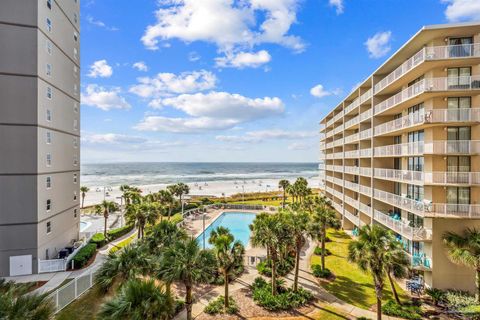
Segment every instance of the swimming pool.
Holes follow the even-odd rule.
[[[210,248],[212,247],[208,242],[211,232],[218,227],[221,226],[228,228],[233,235],[234,235],[235,239],[241,241],[244,246],[247,246],[250,238],[250,232],[249,225],[252,223],[256,216],[257,215],[253,213],[239,212],[225,212],[215,219],[215,221],[206,228],[204,233],[200,234],[196,239],[202,248],[203,246],[203,239],[205,234],[205,248]]]
[[[84,231],[91,226],[92,223],[91,222],[81,221],[80,222],[80,232],[83,232]]]

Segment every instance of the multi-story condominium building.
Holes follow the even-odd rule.
[[[442,289],[451,288],[474,291],[475,277],[473,270],[450,263],[441,237],[448,231],[461,233],[468,227],[480,228],[480,24],[450,24],[424,27],[354,90],[321,121],[322,135],[320,146],[324,170],[320,170],[325,193],[341,216],[343,227],[355,234],[359,227],[368,224],[378,224],[391,229],[411,257],[412,268],[423,275],[426,285]]]
[[[2,0],[0,12],[0,276],[19,275],[36,273],[42,260],[55,258],[61,249],[72,244],[79,236],[79,154],[80,136],[79,92],[80,88],[79,33],[79,0]]]

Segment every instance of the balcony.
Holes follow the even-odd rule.
[[[334,177],[333,180],[334,183],[340,186],[343,186],[343,179],[341,179]]]
[[[341,111],[333,117],[333,123],[334,123],[341,119],[344,115],[344,111],[343,110]]]
[[[343,213],[343,207],[342,205],[335,202],[333,202],[332,205],[332,207],[338,211],[339,213]]]
[[[408,87],[391,97],[374,106],[375,114],[376,116],[396,106],[425,92],[459,91],[463,91],[476,90],[480,89],[480,76],[464,76],[460,77],[426,78]]]
[[[436,203],[434,204],[430,204],[425,207],[425,216],[432,217],[440,217],[463,218],[476,218],[476,219],[480,218],[480,205],[474,204],[444,204]]]
[[[372,135],[372,129],[367,129],[365,130],[364,130],[360,132],[359,133],[359,139],[361,140],[370,139]]]
[[[355,116],[355,117],[345,122],[345,129],[347,129],[353,126],[358,124],[360,122],[360,118],[359,116]]]
[[[480,172],[425,172],[424,176],[424,183],[433,185],[437,184],[442,185],[450,184],[455,185],[480,185]]]
[[[358,192],[363,194],[369,197],[371,197],[371,193],[372,191],[371,187],[366,186],[362,185],[359,185],[359,187]]]
[[[445,140],[443,141],[434,141],[429,143],[425,143],[424,152],[426,154],[475,154],[480,153],[480,140]]]
[[[344,183],[344,187],[345,187],[356,192],[360,191],[359,190],[359,185],[360,184],[349,181],[345,180]]]
[[[359,174],[363,176],[366,176],[371,177],[372,173],[372,169],[369,167],[361,167],[359,171]]]
[[[349,104],[345,109],[345,110],[344,114],[346,115],[356,108],[360,105],[360,98],[355,99],[351,104]]]
[[[403,156],[409,156],[420,155],[424,153],[424,141],[417,141],[419,142],[414,142],[399,144],[390,145],[377,147],[374,148],[374,156],[377,157]]]
[[[345,144],[353,142],[359,140],[359,133],[354,133],[356,134],[350,135],[344,138],[344,142]]]
[[[359,205],[359,201],[352,198],[346,195],[345,196],[345,201],[344,199],[345,203],[346,203],[353,207],[353,208],[358,209]]]
[[[334,135],[343,131],[344,130],[344,126],[343,124],[333,129],[333,135]]]
[[[359,210],[363,213],[369,216],[370,217],[372,217],[372,208],[369,206],[361,202],[359,202]]]
[[[358,158],[359,156],[359,150],[352,150],[350,151],[345,151],[344,156],[346,158]]]
[[[337,172],[343,172],[343,166],[339,165],[335,165],[334,167],[333,165],[333,170]]]
[[[345,209],[344,212],[344,216],[353,223],[357,226],[360,226],[360,217],[358,215],[354,215],[354,214]]]
[[[431,270],[432,266],[432,264],[431,259],[427,257],[423,252],[422,254],[418,254],[410,255],[412,267],[415,269],[426,270]]]
[[[344,167],[345,169],[345,173],[356,175],[358,175],[360,170],[359,171],[359,167],[351,166],[346,166]]]
[[[374,192],[374,197],[378,200],[382,201],[393,206],[397,207],[422,216],[424,215],[424,206],[425,208],[424,202],[408,198],[381,190],[375,189]]]
[[[333,190],[333,195],[336,197],[341,200],[343,199],[342,195],[343,195],[342,193],[334,189]]]
[[[378,222],[399,234],[410,239],[415,241],[430,240],[432,235],[431,229],[430,231],[422,227],[412,227],[407,223],[401,220],[396,219],[392,217],[387,213],[382,212],[378,210],[374,210],[374,219]]]
[[[463,45],[435,46],[423,48],[413,56],[389,74],[374,86],[375,93],[380,93],[385,88],[400,78],[408,72],[425,61],[433,60],[454,59],[476,57],[480,57],[480,44],[474,43],[475,44]]]
[[[381,168],[374,168],[374,177],[379,179],[410,183],[423,184],[424,180],[424,172],[420,171],[401,170]]]
[[[336,139],[333,143],[333,145],[334,147],[339,146],[343,146],[344,142],[343,140],[344,140],[343,138],[340,138]]]
[[[371,157],[372,155],[372,149],[370,148],[363,148],[365,149],[360,149],[359,153],[359,157]]]

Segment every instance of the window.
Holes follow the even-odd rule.
[[[416,200],[417,201],[423,201],[424,197],[424,190],[423,186],[420,186],[408,184],[407,187],[407,198]]]
[[[73,201],[76,201],[77,199],[77,193],[78,192],[74,191]]]
[[[77,66],[74,66],[73,69],[73,74],[75,79],[78,78],[78,70]]]
[[[47,176],[46,179],[46,188],[48,189],[52,188],[51,187],[52,180],[50,176]]]
[[[46,25],[48,32],[51,32],[52,30],[52,23],[50,19],[48,17],[46,20]]]
[[[413,171],[423,171],[424,167],[424,157],[408,157],[408,170]]]
[[[52,7],[52,0],[47,0],[47,6],[50,10]]]
[[[407,218],[409,222],[409,226],[413,227],[420,228],[424,226],[424,219],[421,217],[412,213],[408,212],[408,216]]]
[[[470,157],[468,156],[448,156],[447,159],[447,172],[470,172],[471,165],[470,164]]]
[[[75,42],[79,41],[78,40],[78,36],[76,32],[75,31],[73,37]]]
[[[46,95],[48,99],[52,99],[53,93],[52,94],[52,89],[51,87],[47,87]]]
[[[74,89],[73,87],[74,91],[73,89],[74,92],[74,95],[77,95],[78,91],[78,89],[77,84],[74,84]]]
[[[52,206],[52,202],[51,199],[47,199],[46,204],[46,210],[47,212],[51,210]]]
[[[78,21],[77,14],[75,13],[73,14],[74,20],[74,22],[77,23]]]
[[[79,120],[75,119],[73,121],[73,127],[75,131],[78,130],[78,121]]]
[[[74,211],[74,218],[77,218],[77,209],[74,209],[73,213]]]
[[[470,204],[470,188],[468,187],[447,187],[447,203],[450,204]]]
[[[52,72],[52,65],[50,64],[46,64],[46,74],[47,76],[51,76]]]
[[[47,234],[51,233],[51,223],[49,220],[46,225],[47,233]]]
[[[78,113],[78,103],[76,102],[74,102],[73,109],[75,113]]]
[[[413,142],[424,141],[424,130],[420,130],[418,131],[409,132],[408,134],[408,142]]]
[[[52,161],[52,157],[50,153],[47,153],[46,158],[46,164],[49,168],[51,165]]]
[[[46,50],[49,55],[53,54],[52,53],[52,42],[48,40],[46,40]]]
[[[78,164],[78,156],[76,155],[74,155],[73,164],[75,166],[79,165]]]
[[[470,140],[471,138],[471,132],[470,127],[447,127],[447,140],[451,141],[458,140]]]
[[[47,109],[46,112],[46,120],[49,122],[53,121],[52,120],[52,113],[50,109]]]
[[[73,176],[73,180],[74,184],[77,184],[77,174],[74,174]]]
[[[473,38],[471,37],[464,37],[458,38],[450,38],[449,41],[449,56],[452,57],[465,57],[472,56],[473,54]]]
[[[73,139],[73,144],[74,148],[78,148],[78,140],[75,136]]]
[[[447,80],[449,89],[467,89],[471,86],[470,85],[471,67],[461,67],[459,68],[448,68],[447,70],[447,74],[448,78]]]
[[[49,131],[47,131],[46,134],[46,142],[47,144],[51,144],[52,140],[52,133]]]
[[[73,49],[74,55],[74,59],[77,60],[78,60],[78,52],[77,48],[75,48]]]

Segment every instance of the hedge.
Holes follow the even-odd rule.
[[[130,224],[123,227],[109,230],[107,233],[108,240],[111,241],[112,241],[128,233],[132,230],[134,226],[133,224]]]
[[[74,267],[75,269],[79,269],[85,266],[91,258],[95,255],[97,247],[98,246],[94,243],[90,243],[85,246],[79,250],[72,260],[74,261]]]
[[[92,243],[96,244],[97,248],[99,248],[103,247],[106,243],[107,242],[103,233],[95,233],[91,239],[90,238],[90,243]]]

